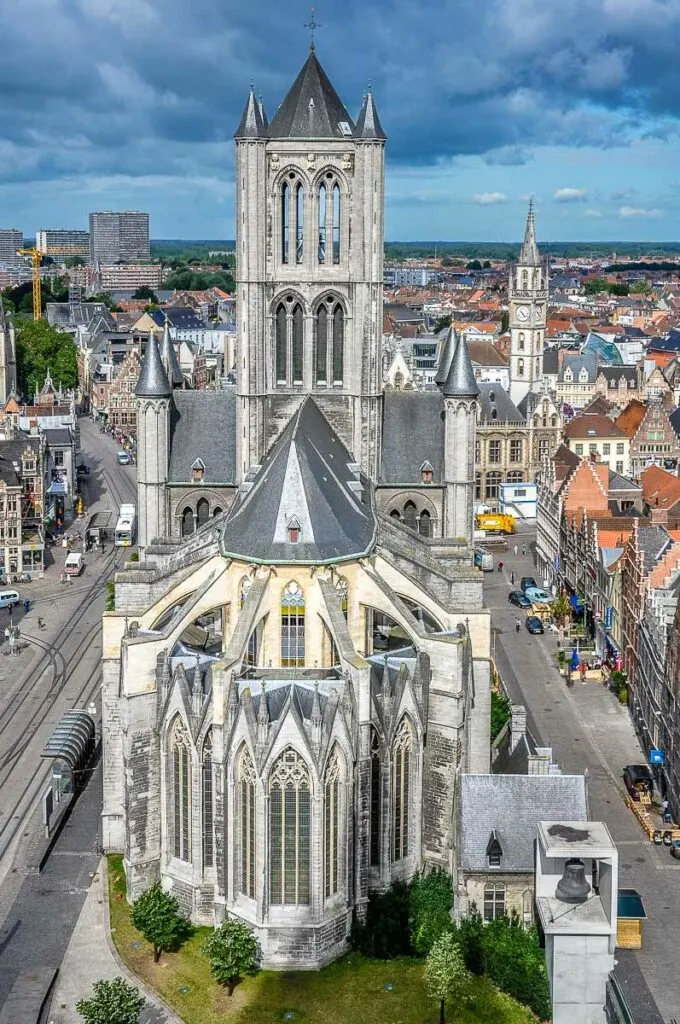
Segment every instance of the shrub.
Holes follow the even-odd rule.
[[[492,691],[491,696],[491,740],[494,740],[511,717],[511,705],[510,701],[505,695]]]
[[[403,882],[395,882],[385,892],[371,892],[369,896],[366,917],[363,923],[356,921],[352,927],[351,944],[365,956],[380,959],[392,959],[399,956],[408,956],[412,954],[412,950],[409,933],[409,908],[410,886]]]
[[[108,580],[105,585],[106,593],[106,598],[105,611],[115,611],[115,582],[112,580]]]
[[[428,955],[425,967],[425,978],[429,994],[440,1002],[440,1024],[446,1024],[445,1009],[446,1001],[459,1004],[468,1000],[470,992],[470,974],[466,967],[460,948],[452,933],[443,933],[434,943]]]
[[[189,921],[181,914],[178,902],[174,896],[164,891],[158,881],[141,894],[133,905],[132,914],[133,924],[153,946],[154,954],[154,962],[159,962],[162,950],[176,949],[188,935],[190,931]]]
[[[622,686],[618,691],[618,697],[619,701],[622,705],[626,705],[628,701],[628,690],[626,686]]]
[[[120,976],[110,980],[100,980],[94,983],[92,998],[80,1000],[76,1003],[76,1010],[86,1024],[138,1024],[141,1011],[145,1002],[138,989],[129,984]]]
[[[451,877],[445,870],[438,869],[426,874],[422,873],[416,874],[411,884],[409,907],[409,923],[410,941],[415,954],[423,956],[427,955],[435,942],[441,935],[453,930],[451,915],[453,898]]]
[[[467,917],[460,922],[456,930],[456,936],[462,951],[468,970],[477,975],[484,974],[484,965],[482,944],[485,928],[481,915],[473,902]]]
[[[528,1007],[542,1020],[550,1019],[552,1010],[544,956],[538,942],[536,928],[525,930],[516,914],[511,917],[499,917],[484,927],[481,942],[484,971],[499,988]]]
[[[227,986],[229,996],[233,995],[233,990],[242,977],[257,973],[260,952],[257,940],[251,929],[242,922],[232,919],[226,921],[210,935],[203,945],[203,952],[209,958],[211,972],[220,984]]]

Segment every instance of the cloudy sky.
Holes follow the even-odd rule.
[[[541,240],[680,240],[680,0],[346,0],[317,1],[317,54],[353,117],[370,80],[388,140],[387,238],[391,239],[514,240],[520,236],[528,195],[535,196]],[[307,56],[309,6],[300,2],[213,0],[22,0],[0,6],[0,225],[20,227],[28,234],[47,226],[85,227],[90,209],[148,209],[153,237],[233,238],[233,134],[252,78],[271,117]]]

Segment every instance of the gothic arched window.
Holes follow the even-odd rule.
[[[338,753],[334,751],[329,761],[324,782],[324,869],[325,897],[329,898],[338,892],[339,860],[339,802],[340,796],[339,781],[340,767]]]
[[[302,184],[298,183],[295,190],[296,233],[296,262],[299,264],[303,262],[304,232],[304,189]]]
[[[303,350],[304,320],[302,307],[298,302],[294,307],[292,317],[292,372],[294,385],[301,385],[303,382]]]
[[[335,585],[335,590],[338,597],[343,615],[346,622],[348,617],[348,583],[345,577],[339,577]]]
[[[371,732],[371,765],[370,788],[370,866],[379,866],[381,859],[381,812],[382,792],[380,746],[377,731],[372,727]]]
[[[401,514],[399,510],[397,509],[393,509],[390,513],[390,517],[398,521],[401,521]]]
[[[523,483],[523,471],[510,471],[507,475],[507,479],[508,483]]]
[[[253,762],[248,750],[244,748],[238,763],[238,795],[239,805],[238,809],[240,829],[240,861],[239,884],[240,892],[251,898],[255,898],[255,844],[256,840],[255,805],[255,786],[256,776]]]
[[[284,182],[281,191],[281,259],[283,263],[289,263],[289,243],[291,192],[288,182]]]
[[[305,666],[305,607],[304,596],[299,586],[295,581],[291,581],[285,589],[281,602],[281,667],[294,667]]]
[[[194,532],[194,514],[191,507],[188,506],[184,508],[182,515],[181,528],[181,534],[183,538],[190,535]]]
[[[326,304],[322,302],[316,314],[316,347],[315,370],[316,381],[317,385],[326,386],[328,382],[327,371],[328,324],[328,312]]]
[[[212,730],[210,730],[204,742],[201,768],[202,796],[202,826],[203,848],[203,867],[214,867],[213,796],[213,772],[212,755],[213,751]]]
[[[518,332],[518,347],[520,351],[524,351],[525,345],[525,336],[524,332]]]
[[[419,534],[425,537],[432,537],[432,523],[430,514],[427,510],[423,510],[420,514],[418,522],[418,530]]]
[[[170,743],[172,782],[173,855],[177,858],[186,861],[191,860],[191,758],[190,745],[186,729],[181,720],[177,718],[172,729]]]
[[[301,757],[291,748],[287,748],[275,764],[270,777],[269,829],[270,837],[270,900],[273,905],[298,904],[308,904],[310,897],[310,784],[307,766]]]
[[[197,527],[199,528],[209,521],[210,515],[209,508],[209,504],[207,500],[201,497],[197,504]]]
[[[417,524],[417,512],[415,503],[409,500],[405,504],[403,514],[404,524],[415,532]]]
[[[399,728],[394,742],[393,753],[393,858],[396,862],[407,856],[409,851],[409,822],[411,735],[411,727],[405,718]]]
[[[275,321],[275,330],[276,334],[275,345],[275,363],[276,383],[280,385],[287,383],[287,314],[285,305],[281,303],[277,306]]]
[[[519,358],[518,361],[517,366],[518,376],[524,376],[524,359]]]
[[[344,356],[344,310],[338,302],[333,310],[332,369],[333,384],[342,384],[343,380]]]
[[[326,185],[322,183],[319,188],[318,205],[318,221],[319,231],[318,254],[318,262],[323,265],[326,261],[326,228],[327,206],[327,192]]]
[[[242,609],[244,605],[251,587],[252,585],[252,578],[245,576],[241,578],[239,585],[239,607]]]
[[[213,517],[216,517],[222,514],[222,508],[218,506],[216,506],[213,511]]]
[[[339,264],[340,260],[340,233],[341,201],[339,185],[337,183],[333,186],[332,193],[333,238],[333,264]]]

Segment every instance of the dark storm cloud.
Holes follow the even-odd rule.
[[[434,0],[428,3],[337,0],[319,13],[318,54],[354,117],[369,77],[390,139],[390,159],[415,166],[462,154],[481,154],[489,164],[510,166],[530,161],[533,147],[544,144],[607,147],[638,136],[664,137],[675,131],[680,109],[680,0],[567,0],[559,6],[539,0]],[[109,175],[225,175],[232,157],[230,142],[252,76],[262,93],[270,118],[305,57],[307,8],[301,4],[276,4],[257,0],[249,5],[187,0],[22,0],[19,18],[16,6],[0,5],[0,182]]]

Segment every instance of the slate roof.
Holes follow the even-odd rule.
[[[558,372],[558,381],[564,382],[564,375],[567,369],[571,368],[574,380],[570,383],[578,384],[580,372],[582,368],[586,369],[588,376],[588,383],[594,383],[597,375],[597,356],[593,353],[584,353],[582,354],[565,356],[563,363]],[[615,369],[624,369],[618,367]]]
[[[442,478],[444,442],[444,414],[442,397],[439,391],[420,391],[388,392],[384,393],[382,457],[380,484],[398,484],[421,483],[421,467],[427,459],[433,467],[433,483],[440,483]],[[403,443],[408,437],[408,444]]]
[[[353,121],[331,83],[312,49],[306,61],[287,95],[278,109],[267,129],[267,137],[275,139],[289,138],[302,139],[357,138],[357,132]],[[347,130],[343,131],[341,124],[347,126]]]
[[[361,557],[373,549],[376,532],[376,520],[371,500],[371,483],[354,468],[354,460],[311,397],[307,396],[266,457],[249,490],[241,490],[227,518],[222,541],[223,553],[227,555],[267,563],[322,563]],[[290,542],[288,524],[295,518],[300,530],[298,542]]]
[[[28,449],[33,449],[37,457],[40,451],[40,437],[31,436],[24,432],[19,431],[16,436],[8,440],[0,441],[0,478],[9,486],[19,486],[21,481],[14,466],[15,461],[20,463],[23,453]]]
[[[618,382],[622,376],[629,382],[637,383],[637,366],[620,365],[622,366],[616,366],[600,366],[598,370],[598,374],[602,374],[608,382],[613,381]]]
[[[227,388],[220,391],[174,391],[171,415],[171,449],[169,469],[169,483],[188,485],[192,478],[191,468],[196,459],[200,458],[205,467],[203,480],[205,485],[216,484],[234,484],[236,459],[236,388]]]
[[[493,872],[488,863],[487,848],[492,830],[496,831],[502,850],[499,873],[514,872],[534,872],[534,846],[538,823],[543,820],[557,821],[588,820],[585,777],[581,775],[488,775],[463,774],[461,778],[460,829],[461,841],[460,866],[465,872]]]
[[[376,109],[371,90],[369,89],[363,100],[361,110],[356,123],[356,133],[359,138],[381,140],[385,140],[386,136],[382,128]]]
[[[481,366],[508,367],[509,363],[507,357],[500,352],[492,342],[484,340],[468,339],[467,344],[470,357],[472,363]]]
[[[48,428],[43,431],[47,444],[51,447],[56,446],[69,446],[73,443],[71,433],[68,428]]]
[[[524,417],[512,401],[508,393],[500,384],[491,382],[479,382],[478,389],[483,421],[487,424],[491,423],[495,420],[502,422],[515,422],[521,424],[526,422]]]
[[[266,137],[266,119],[263,106],[257,100],[254,94],[253,86],[251,86],[246,104],[238,127],[234,135],[235,138],[255,138]]]
[[[651,525],[640,527],[638,533],[638,545],[643,554],[645,575],[649,573],[665,550],[672,542],[672,540],[666,531],[660,527]]]
[[[535,231],[535,218],[533,206],[533,201],[530,200],[528,214],[523,243],[520,252],[518,262],[521,265],[531,265],[536,266],[540,265],[540,256],[536,242]]]
[[[169,307],[162,309],[150,310],[148,314],[159,327],[164,327],[167,321],[171,327],[179,330],[196,329],[204,329],[205,325],[192,307],[179,307]]]
[[[135,396],[140,397],[168,397],[171,393],[171,388],[161,358],[155,334],[151,332],[147,345],[138,381],[135,390]]]
[[[458,338],[453,357],[446,379],[441,386],[443,395],[447,397],[468,397],[473,398],[479,395],[479,388],[475,378],[465,338],[461,334]]]

